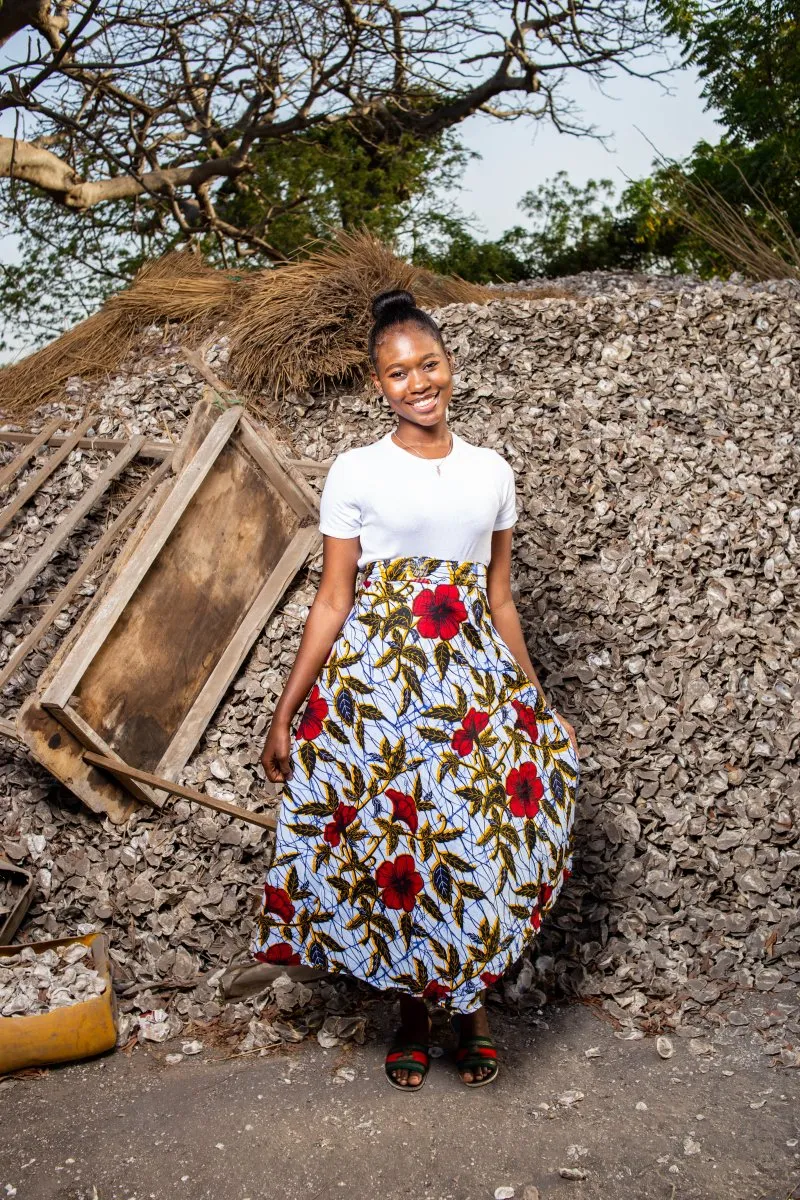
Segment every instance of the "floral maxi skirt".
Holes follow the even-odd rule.
[[[380,988],[397,988],[463,1013],[479,1007],[482,989],[495,982],[535,934],[569,872],[579,762],[564,727],[522,669],[490,619],[484,563],[412,556],[368,562],[359,576],[354,603],[307,698],[291,748],[292,774],[283,784],[274,859],[268,871],[252,949],[257,960],[286,965],[305,963],[330,973],[346,972]]]

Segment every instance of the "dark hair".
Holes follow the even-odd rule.
[[[441,331],[435,320],[426,312],[417,306],[415,298],[412,293],[406,290],[384,290],[373,297],[371,308],[374,321],[368,337],[368,354],[373,367],[377,372],[377,346],[382,334],[391,327],[412,323],[431,334],[444,350],[446,349]]]

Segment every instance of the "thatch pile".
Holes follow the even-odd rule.
[[[178,321],[185,325],[187,340],[191,340],[216,320],[229,308],[235,289],[234,277],[205,266],[197,256],[183,252],[174,252],[140,269],[130,288],[109,299],[100,310],[48,345],[0,371],[0,409],[7,414],[23,416],[32,412],[48,398],[60,393],[71,375],[93,380],[106,375],[120,365],[142,329],[158,321]]]
[[[372,322],[371,303],[374,295],[385,288],[403,288],[412,291],[421,307],[434,308],[453,303],[482,303],[504,298],[505,293],[495,287],[476,285],[457,277],[447,277],[404,263],[385,245],[370,234],[340,232],[335,243],[327,244],[304,260],[276,270],[252,275],[245,286],[246,294],[230,324],[230,371],[239,392],[252,397],[263,394],[282,396],[288,391],[304,392],[327,382],[348,382],[357,378],[367,366],[367,335]],[[529,296],[567,296],[560,286],[514,293]]]
[[[333,243],[326,244],[306,258],[280,267],[241,275],[212,269],[191,252],[174,252],[140,270],[130,288],[111,298],[98,312],[49,345],[0,371],[0,411],[16,416],[31,413],[46,399],[59,393],[71,375],[94,380],[118,368],[141,330],[155,323],[179,323],[183,344],[194,345],[212,330],[231,335],[231,373],[241,394],[258,411],[260,394],[281,400],[289,391],[302,392],[330,381],[350,381],[366,368],[366,344],[372,295],[386,288],[410,288],[424,307],[499,299],[505,294],[497,288],[475,285],[456,277],[447,277],[407,264],[369,232],[340,233]],[[567,291],[553,286],[515,292],[519,296],[566,296]]]

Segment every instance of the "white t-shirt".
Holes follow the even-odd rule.
[[[490,563],[492,532],[512,526],[517,520],[515,477],[510,463],[493,448],[475,446],[454,433],[452,451],[441,459],[423,459],[397,445],[388,432],[376,442],[339,453],[328,471],[320,501],[320,533],[342,538],[360,537],[359,569],[374,559],[424,555],[436,558]]]

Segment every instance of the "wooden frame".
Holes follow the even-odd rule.
[[[54,432],[63,424],[63,418],[58,418],[36,434],[19,431],[0,430],[0,444],[22,445],[26,448],[0,472],[0,488],[16,476],[28,460],[45,444],[50,447],[60,447],[68,438],[69,434],[59,434]],[[122,439],[94,436],[96,437],[81,437],[77,443],[77,448],[95,451],[118,451],[128,444],[129,439]],[[164,440],[154,440],[146,439],[139,451],[139,457],[160,460],[169,459],[176,447],[176,443]]]
[[[106,490],[111,482],[119,475],[137,454],[145,438],[140,435],[131,440],[115,457],[102,473],[57,524],[50,535],[27,563],[15,582],[0,595],[0,621],[6,617],[23,594],[32,584],[43,568],[68,538],[78,524]]]
[[[109,551],[119,533],[125,529],[151,492],[155,490],[169,472],[171,464],[169,459],[163,461],[152,475],[146,480],[120,512],[46,610],[34,628],[16,648],[6,664],[0,672],[0,690],[36,646],[55,618],[72,597],[99,560]]]
[[[285,454],[266,429],[254,427],[239,405],[226,409],[214,422],[116,577],[98,599],[90,618],[67,649],[40,698],[41,707],[80,744],[107,759],[165,778],[182,769],[248,652],[297,570],[320,542],[317,497],[302,478],[288,474]],[[149,784],[119,772],[126,786],[137,799],[160,807],[163,801]],[[222,577],[209,572],[208,545],[221,548]],[[232,545],[248,533],[254,545],[250,562],[248,547]],[[219,601],[222,578],[231,597],[229,607]],[[185,610],[196,625],[175,625]],[[203,612],[204,587],[209,591],[209,614]],[[174,613],[165,597],[174,595]]]

